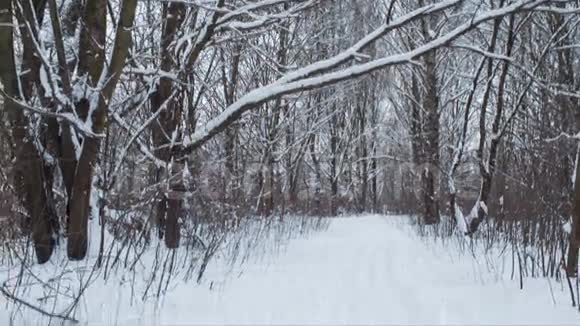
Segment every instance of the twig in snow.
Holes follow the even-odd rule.
[[[6,287],[6,283],[5,281],[0,290],[5,297],[15,302],[23,305],[35,311],[51,318],[56,318],[72,322],[76,324],[80,321],[66,315],[49,312],[22,299],[17,297],[8,291]]]

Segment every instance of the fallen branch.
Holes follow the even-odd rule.
[[[51,318],[56,318],[71,322],[76,324],[80,322],[73,318],[66,315],[49,312],[22,299],[17,297],[8,291],[6,286],[6,282],[4,282],[0,290],[5,297],[15,302],[23,305],[35,311]]]

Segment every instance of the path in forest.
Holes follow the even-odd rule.
[[[268,264],[255,263],[245,266],[243,273],[217,290],[206,287],[194,289],[188,294],[182,290],[168,296],[157,320],[162,324],[311,324],[515,324],[580,324],[580,314],[570,307],[569,295],[562,285],[542,279],[526,281],[525,291],[519,290],[517,281],[499,280],[471,256],[449,255],[445,251],[457,249],[452,246],[429,245],[418,239],[398,217],[367,216],[334,219],[328,231],[314,234],[309,238],[292,240],[286,250]]]

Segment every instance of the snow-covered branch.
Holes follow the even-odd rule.
[[[355,54],[381,37],[389,31],[414,19],[446,9],[461,2],[452,0],[419,9],[377,29],[347,50],[332,58],[314,63],[285,75],[272,84],[253,90],[228,107],[220,114],[211,120],[192,135],[185,139],[182,145],[182,151],[189,152],[199,147],[216,134],[235,121],[245,112],[252,109],[256,109],[264,102],[291,93],[319,88],[350,79],[356,78],[390,66],[407,63],[433,50],[447,45],[482,23],[490,20],[523,10],[530,10],[549,1],[543,0],[525,0],[516,2],[508,6],[477,14],[468,21],[435,39],[407,52],[372,60],[366,63],[356,65],[333,72],[325,73],[315,77],[310,76],[339,66],[350,59],[354,58]]]

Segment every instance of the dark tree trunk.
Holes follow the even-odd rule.
[[[567,257],[567,274],[572,277],[578,275],[578,263],[580,244],[580,172],[580,160],[577,156],[575,169],[576,169],[573,205],[572,224],[569,245]]]
[[[497,164],[497,156],[499,149],[501,138],[500,132],[505,100],[504,96],[509,67],[509,62],[503,62],[497,87],[498,89],[495,115],[492,124],[492,135],[494,135],[491,140],[487,160],[483,159],[483,150],[486,139],[485,113],[486,109],[484,104],[480,114],[480,146],[478,150],[478,155],[480,159],[480,164],[481,184],[480,193],[476,204],[477,210],[477,214],[470,222],[468,228],[468,233],[471,234],[477,231],[478,227],[488,214],[488,207],[492,184]],[[510,14],[507,41],[505,51],[506,56],[511,56],[513,47],[515,41],[514,32],[514,24],[515,16]],[[489,94],[484,94],[484,102],[485,104]],[[491,73],[488,67],[488,74],[491,79]],[[485,92],[488,93],[490,85],[488,83],[488,90]]]
[[[179,159],[173,157],[172,150],[169,146],[172,142],[171,137],[177,132],[182,118],[182,107],[175,97],[173,80],[166,77],[161,77],[156,90],[151,99],[151,107],[154,114],[159,113],[158,122],[153,125],[152,139],[156,149],[156,156],[169,165],[172,159]],[[179,247],[180,229],[178,221],[181,213],[182,199],[179,193],[181,192],[182,180],[175,180],[175,178],[181,178],[183,165],[174,163],[168,171],[157,170],[158,179],[156,181],[167,186],[162,186],[160,197],[157,202],[156,215],[158,234],[161,239],[165,236],[165,243],[168,248],[175,248]],[[163,17],[166,17],[161,38],[160,68],[164,71],[170,71],[176,65],[175,60],[171,54],[170,48],[177,31],[181,26],[185,17],[185,7],[183,3],[177,2],[163,3]]]
[[[85,137],[76,170],[71,199],[69,213],[67,252],[70,260],[80,260],[85,258],[87,250],[88,232],[87,228],[90,209],[90,199],[92,188],[92,180],[100,148],[100,138],[92,137]],[[99,94],[99,99],[95,104],[93,115],[86,118],[92,119],[92,132],[99,135],[104,132],[107,121],[108,109],[108,103],[112,96],[129,51],[129,47],[132,41],[131,34],[136,10],[137,0],[124,0],[122,4],[111,58],[106,77],[108,81]],[[97,36],[102,30],[103,26],[99,25],[95,30]],[[95,14],[104,15],[107,10],[99,9]],[[104,20],[95,18],[95,24],[101,24]],[[96,71],[92,71],[93,77],[97,76]],[[91,43],[96,41],[92,39]]]
[[[45,263],[50,259],[55,243],[53,236],[54,230],[54,222],[57,218],[50,199],[47,194],[53,191],[46,188],[53,183],[45,182],[49,176],[45,175],[45,165],[39,152],[27,133],[29,123],[22,110],[12,99],[21,99],[18,86],[18,80],[14,58],[12,13],[11,1],[1,1],[0,6],[0,61],[4,64],[0,65],[0,76],[5,93],[11,98],[4,98],[4,104],[10,126],[12,139],[14,143],[15,153],[12,175],[14,185],[21,202],[29,216],[29,228],[31,232],[38,263]]]
[[[426,92],[423,98],[423,110],[425,110],[424,130],[423,134],[424,147],[423,149],[425,162],[421,168],[421,175],[424,206],[423,219],[425,224],[429,225],[438,223],[440,219],[438,200],[439,151],[439,102],[438,85],[436,65],[437,51],[433,50],[425,56],[425,75],[424,77]]]

